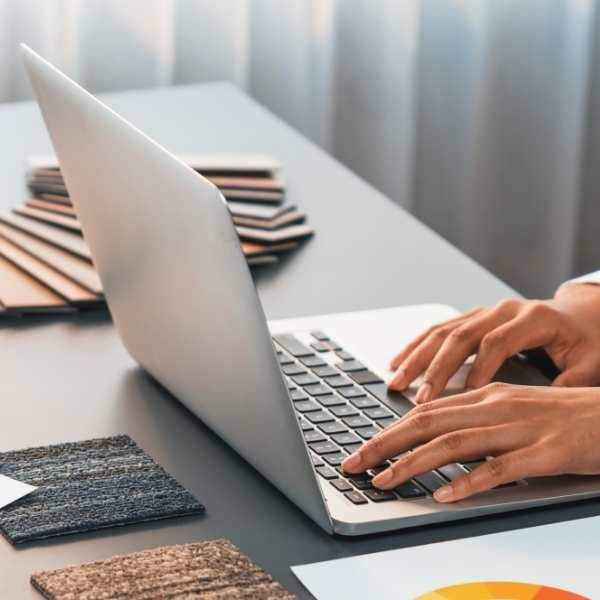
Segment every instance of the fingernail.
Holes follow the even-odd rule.
[[[432,387],[430,383],[426,382],[420,386],[416,396],[415,401],[418,404],[428,402],[430,399],[432,391]]]
[[[394,376],[389,385],[390,388],[397,389],[402,389],[404,386],[403,382],[404,382],[406,375],[406,371],[401,368],[396,371]]]
[[[390,469],[387,469],[375,477],[371,482],[378,487],[384,486],[392,480],[393,475]]]
[[[452,495],[452,490],[449,486],[445,486],[440,488],[434,493],[434,497],[436,501],[442,502],[446,501],[450,499]]]
[[[343,461],[342,466],[344,470],[353,470],[359,467],[362,459],[361,460],[360,452],[355,452]]]

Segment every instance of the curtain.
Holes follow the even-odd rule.
[[[0,0],[0,101],[15,101],[31,97],[15,47],[20,40],[28,43],[95,92],[228,79],[260,101],[460,248],[527,296],[545,296],[572,274],[600,268],[600,13],[596,0],[261,0]]]

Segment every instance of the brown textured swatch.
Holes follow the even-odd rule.
[[[207,542],[182,545],[166,546],[76,566],[33,574],[31,578],[32,585],[48,600],[108,600],[125,599],[129,600],[180,599],[226,600],[241,599],[264,600],[292,600],[296,598],[227,540],[216,540]]]

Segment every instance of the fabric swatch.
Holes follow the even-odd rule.
[[[218,600],[241,599],[264,600],[291,600],[295,598],[270,576],[243,554],[228,540],[215,540],[209,542],[161,547],[96,562],[33,574],[31,578],[32,585],[48,600],[76,600],[109,599],[147,600],[171,598]]]
[[[0,473],[39,488],[29,495],[0,510],[0,530],[12,543],[16,544],[50,537],[203,512],[205,508],[195,498],[138,446],[128,435],[110,437],[0,453]]]

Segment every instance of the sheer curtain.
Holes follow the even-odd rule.
[[[527,295],[543,295],[574,273],[600,267],[600,16],[596,0],[372,0],[85,0],[0,0],[0,100],[13,102],[30,96],[16,53],[17,41],[26,41],[95,92],[226,79],[240,86],[462,249]]]

